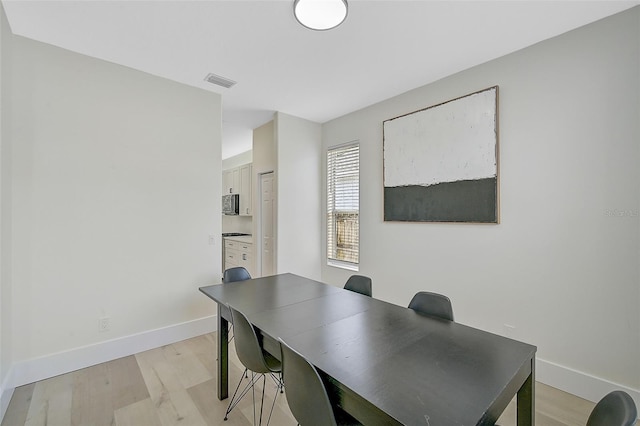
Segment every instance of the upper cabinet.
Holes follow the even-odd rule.
[[[240,193],[239,191],[240,197],[240,215],[252,215],[252,164],[250,163],[239,167]]]
[[[240,178],[239,176],[240,172],[240,168],[233,168],[235,169],[223,170],[223,180],[222,178],[223,185],[223,194],[232,194],[240,192]]]
[[[223,194],[239,194],[239,215],[244,216],[252,216],[252,164],[248,163],[232,169],[224,170],[222,179],[223,185]]]

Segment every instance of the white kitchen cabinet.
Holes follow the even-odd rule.
[[[232,169],[224,170],[222,179],[223,183],[223,194],[239,194],[239,215],[244,216],[252,216],[252,164],[250,163]]]
[[[240,193],[240,168],[233,168],[235,169],[223,170],[223,195],[225,194]]]
[[[252,216],[252,164],[250,163],[244,165],[239,168],[240,188],[239,194],[240,194],[239,205],[239,215]]]
[[[253,244],[242,240],[246,238],[233,239],[232,237],[226,237],[225,240],[224,256],[225,255],[224,270],[234,267],[241,266],[245,268],[252,277],[256,276],[253,259]]]

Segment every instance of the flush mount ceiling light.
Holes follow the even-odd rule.
[[[328,30],[336,27],[344,21],[347,15],[348,6],[346,0],[294,0],[294,15],[300,24],[312,30]]]

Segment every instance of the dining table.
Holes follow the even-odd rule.
[[[306,358],[321,374],[331,400],[364,425],[421,425],[426,426],[493,425],[511,401],[516,398],[517,426],[533,426],[535,418],[535,346],[463,324],[421,314],[408,308],[290,273],[285,273],[242,281],[199,287],[200,291],[217,303],[217,397],[221,400],[228,397],[229,337],[230,306],[244,313],[255,328],[265,351],[277,358],[281,357],[279,339],[283,340]],[[400,287],[403,283],[388,283]]]

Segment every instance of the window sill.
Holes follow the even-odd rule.
[[[336,260],[328,260],[327,263],[328,266],[344,269],[357,272],[359,271],[359,265],[351,263],[338,261]]]

